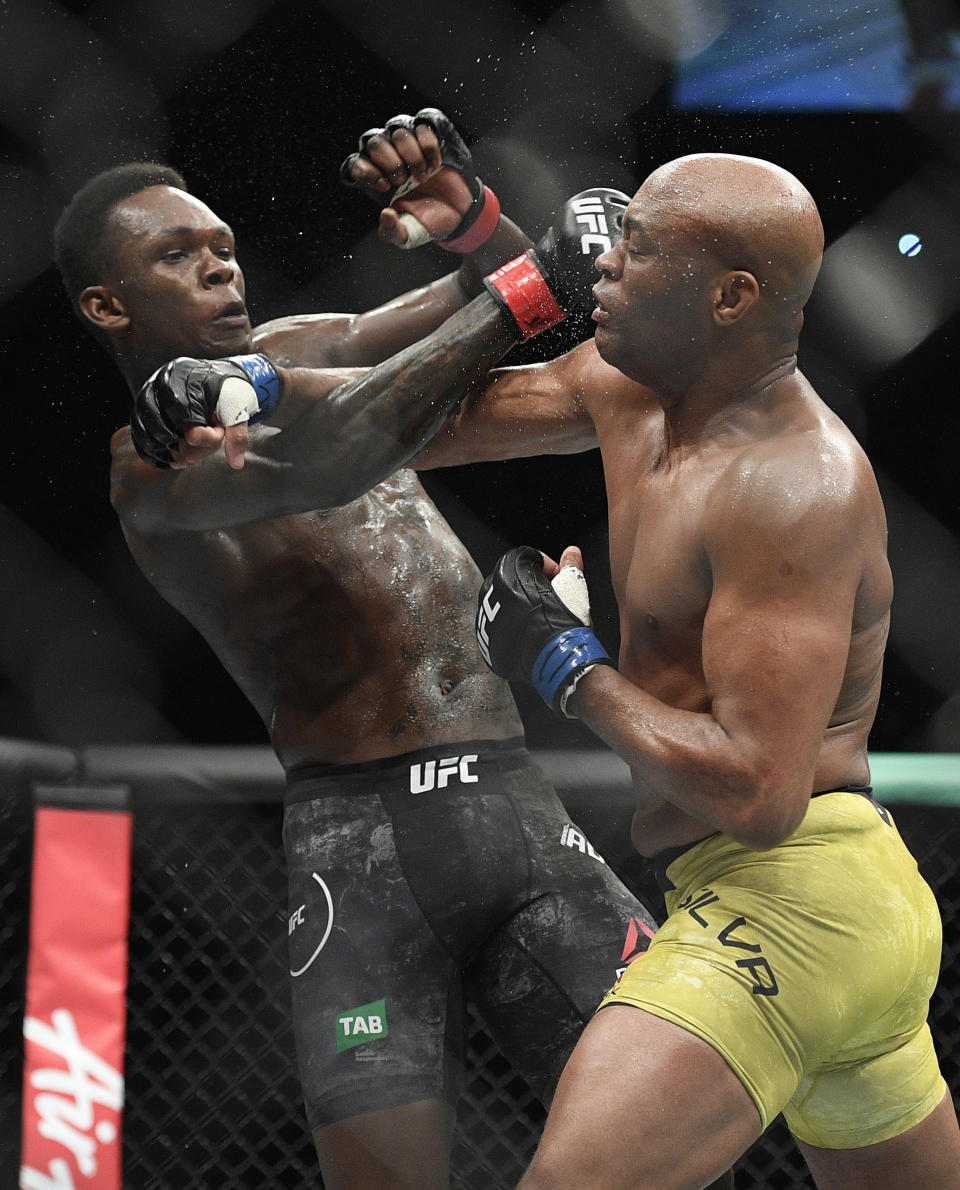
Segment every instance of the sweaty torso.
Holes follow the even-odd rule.
[[[343,508],[263,520],[221,531],[141,535],[129,539],[136,560],[159,591],[195,625],[262,718],[285,767],[300,763],[349,763],[393,755],[432,744],[468,738],[502,738],[523,733],[509,691],[480,664],[473,631],[473,608],[481,577],[471,558],[410,471],[403,471]]]
[[[620,614],[621,643],[618,666],[624,675],[670,707],[707,714],[713,709],[703,666],[703,626],[713,590],[713,576],[705,530],[706,521],[732,502],[732,485],[741,474],[742,443],[715,443],[706,451],[693,451],[681,459],[665,459],[662,410],[651,394],[623,378],[622,382],[604,378],[602,403],[592,410],[603,455],[609,508],[611,572]],[[850,625],[849,648],[843,681],[819,753],[812,792],[868,782],[867,741],[879,694],[892,588],[886,556],[883,512],[870,469],[848,431],[801,381],[803,433],[815,440],[814,450],[834,450],[856,461],[864,473],[856,488],[869,529],[849,545],[861,554],[859,586]],[[633,838],[647,855],[702,838],[714,829],[647,790],[635,779],[638,807]]]
[[[482,665],[474,634],[475,597],[483,577],[412,471],[402,471],[344,507],[254,521],[224,530],[138,534],[125,527],[132,554],[151,582],[200,632],[262,719],[284,767],[307,763],[346,764],[392,756],[423,747],[473,738],[499,739],[522,735],[522,726],[508,687]],[[330,362],[317,318],[307,317],[261,327],[253,344],[282,364],[323,367]]]

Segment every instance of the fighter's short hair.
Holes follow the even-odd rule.
[[[75,194],[63,211],[54,229],[54,258],[70,300],[77,310],[77,298],[83,289],[101,280],[108,265],[109,238],[107,234],[111,210],[118,202],[151,186],[162,185],[188,192],[188,188],[181,174],[170,166],[149,162],[125,164],[108,169],[92,177]]]

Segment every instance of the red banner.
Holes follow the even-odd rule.
[[[125,811],[40,807],[36,809],[31,900],[30,939],[25,1010],[21,1190],[121,1190],[121,1146],[132,815]]]

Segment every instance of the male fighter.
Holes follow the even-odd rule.
[[[283,832],[289,873],[293,1022],[305,1100],[326,1187],[444,1187],[467,996],[472,996],[515,1067],[541,1088],[552,1081],[615,971],[644,948],[653,920],[594,855],[564,845],[568,816],[522,747],[522,727],[506,686],[481,666],[473,637],[473,602],[480,574],[410,471],[397,471],[449,411],[471,376],[504,353],[556,302],[534,263],[524,256],[493,296],[479,281],[482,272],[513,257],[530,244],[497,210],[495,195],[476,181],[465,146],[441,113],[427,111],[364,138],[357,180],[372,161],[390,175],[395,205],[380,217],[394,239],[433,237],[474,255],[456,274],[362,316],[318,315],[282,319],[251,331],[231,231],[167,169],[128,167],[93,180],[74,200],[58,227],[58,260],[83,320],[113,354],[137,402],[137,446],[160,470],[138,459],[128,429],[113,437],[112,497],[134,557],[160,592],[200,630],[262,717],[290,781]],[[215,407],[228,424],[255,409],[263,424],[206,428]],[[447,324],[409,351],[387,358],[452,316]],[[411,178],[422,185],[398,200],[395,193]]]
[[[558,564],[525,547],[505,554],[481,591],[477,619],[479,647],[498,674],[531,683],[560,715],[577,716],[630,764],[637,793],[634,844],[662,870],[670,915],[641,962],[631,964],[586,1029],[562,1077],[524,1190],[696,1190],[732,1163],[782,1111],[821,1190],[959,1190],[960,1130],[925,1020],[938,973],[941,935],[938,908],[887,811],[870,798],[867,742],[879,694],[892,595],[883,508],[869,462],[853,437],[798,371],[796,355],[804,308],[819,269],[824,236],[815,203],[795,177],[765,161],[701,153],[656,169],[629,203],[618,244],[597,259],[595,340],[544,366],[500,370],[482,393],[472,395],[417,460],[418,467],[601,447],[608,493],[612,574],[621,615],[620,656],[616,668],[587,624],[552,589]],[[572,546],[560,556],[561,567],[582,561]]]
[[[618,244],[597,259],[596,341],[541,369],[504,373],[429,453],[434,462],[458,458],[458,434],[472,456],[480,433],[488,455],[510,454],[522,427],[529,451],[601,447],[609,504],[611,565],[622,628],[616,668],[588,627],[558,599],[549,581],[558,565],[527,546],[504,555],[483,587],[478,610],[479,642],[496,673],[532,682],[557,712],[580,718],[631,766],[637,798],[632,840],[665,876],[669,916],[641,963],[630,966],[587,1028],[567,1066],[523,1190],[694,1190],[733,1162],[782,1111],[821,1190],[956,1190],[960,1185],[960,1130],[925,1020],[941,962],[938,907],[887,811],[870,798],[867,740],[877,705],[892,596],[884,512],[871,468],[858,443],[796,368],[803,309],[819,267],[824,236],[815,203],[793,175],[756,159],[708,154],[682,158],[654,171],[629,203]],[[559,562],[583,565],[575,546]]]

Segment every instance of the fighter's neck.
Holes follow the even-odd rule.
[[[666,391],[658,393],[669,439],[677,445],[700,440],[726,430],[729,426],[751,416],[770,402],[773,394],[782,383],[796,374],[797,356],[792,355],[771,362],[768,366],[751,374],[708,374],[698,379],[681,391]]]

